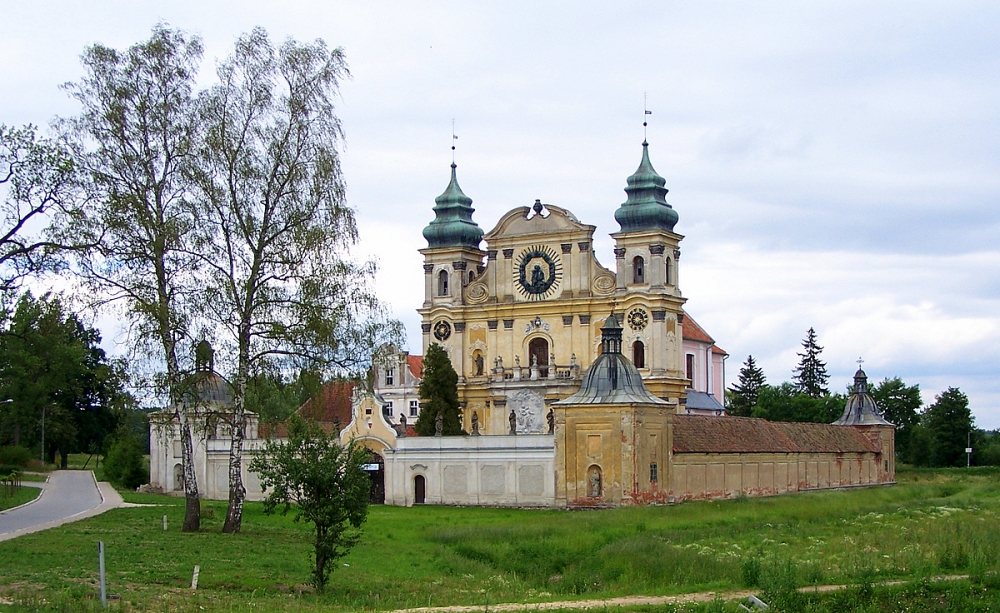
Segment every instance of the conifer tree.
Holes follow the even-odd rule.
[[[767,383],[764,373],[757,365],[752,355],[749,355],[739,374],[738,382],[731,387],[730,403],[729,410],[730,414],[737,416],[750,416],[754,407],[757,403],[759,391]]]
[[[438,344],[434,343],[429,346],[423,361],[423,375],[419,388],[419,394],[423,405],[415,427],[420,436],[435,436],[437,415],[442,415],[442,435],[457,435],[462,434],[457,388],[458,375],[454,369],[447,354]]]
[[[812,326],[807,333],[807,337],[803,340],[802,345],[805,351],[796,355],[800,357],[799,366],[795,369],[793,379],[796,385],[800,391],[814,398],[818,398],[830,392],[826,386],[829,378],[826,369],[826,364],[818,358],[824,348],[817,344],[816,334]]]

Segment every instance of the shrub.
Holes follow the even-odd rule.
[[[139,486],[148,482],[148,474],[138,442],[133,435],[124,435],[117,438],[111,446],[106,456],[104,464],[104,476],[113,484],[124,489],[133,490]]]
[[[23,467],[27,465],[33,457],[31,451],[23,447],[17,446],[0,446],[0,465],[18,466]]]

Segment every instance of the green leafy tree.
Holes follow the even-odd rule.
[[[815,398],[803,392],[794,384],[787,382],[777,386],[765,385],[760,388],[757,403],[750,416],[776,421],[823,423],[831,423],[840,417],[846,405],[847,398],[841,394],[828,394]]]
[[[111,445],[105,457],[104,470],[105,477],[113,484],[127,490],[134,490],[138,487],[148,482],[149,478],[142,452],[138,441],[135,436],[129,433],[121,432]]]
[[[923,416],[922,422],[928,433],[930,445],[929,453],[931,466],[941,467],[965,465],[966,459],[965,450],[970,432],[974,429],[973,419],[969,405],[967,396],[958,389],[949,387],[946,391],[936,396],[935,402],[928,407]]]
[[[294,504],[296,521],[304,520],[313,524],[315,529],[313,583],[318,590],[323,590],[338,559],[347,554],[360,538],[360,528],[366,518],[370,493],[370,479],[363,469],[370,456],[369,451],[353,442],[345,447],[340,445],[336,433],[326,434],[316,422],[302,420],[298,415],[293,415],[288,421],[288,441],[271,439],[266,442],[264,452],[253,459],[249,469],[258,474],[264,491],[270,490],[264,501],[264,512],[270,514],[279,509],[282,514],[287,514]]]
[[[423,374],[419,389],[419,393],[422,403],[420,414],[415,424],[415,428],[420,436],[434,436],[436,429],[436,420],[438,415],[442,415],[442,435],[459,435],[463,433],[461,425],[461,415],[458,398],[457,387],[458,376],[446,352],[438,344],[434,343],[429,346],[423,361]]]
[[[127,394],[123,389],[124,382],[120,376],[120,364],[109,363],[99,344],[101,339],[98,330],[85,326],[74,314],[66,312],[60,300],[47,295],[36,299],[28,292],[19,299],[13,316],[0,335],[0,395],[13,401],[2,415],[3,433],[16,445],[27,443],[40,446],[44,426],[44,455],[47,461],[54,461],[56,451],[60,451],[65,468],[68,453],[84,451],[91,447],[101,447],[105,438],[114,431],[120,419],[120,410]]]
[[[277,49],[260,27],[238,39],[233,54],[218,65],[218,83],[199,96],[200,147],[194,173],[200,228],[204,234],[198,251],[206,280],[202,312],[218,327],[234,358],[228,509],[223,531],[240,531],[245,493],[241,472],[249,381],[261,362],[279,355],[296,363],[334,370],[345,376],[363,374],[376,346],[399,339],[399,324],[387,321],[373,290],[374,262],[356,263],[350,252],[358,238],[353,209],[347,206],[338,150],[344,136],[333,105],[342,79],[350,77],[342,49],[329,49],[321,39],[310,44],[288,39]]]
[[[757,365],[752,355],[749,355],[740,371],[737,382],[730,388],[731,394],[727,394],[729,401],[729,413],[736,416],[750,416],[757,402],[759,391],[766,383],[766,379],[762,370]]]
[[[829,392],[827,385],[829,377],[826,370],[826,364],[819,357],[823,349],[817,342],[817,335],[812,327],[807,332],[807,337],[801,342],[805,352],[797,354],[800,358],[800,362],[794,372],[793,381],[802,392],[814,398],[819,398]]]
[[[884,418],[896,426],[895,435],[896,454],[902,458],[909,458],[909,443],[913,430],[921,420],[918,412],[922,405],[919,385],[908,386],[898,377],[885,379],[871,389],[870,394],[875,401]]]
[[[191,425],[184,401],[187,372],[184,356],[192,355],[190,327],[194,316],[193,297],[202,295],[204,284],[198,280],[200,259],[195,257],[197,222],[189,199],[191,167],[195,151],[196,121],[193,90],[202,53],[200,38],[158,24],[149,39],[121,51],[99,44],[86,48],[82,57],[85,77],[65,88],[82,106],[79,116],[58,122],[62,138],[66,142],[85,197],[57,231],[60,241],[76,245],[76,266],[97,306],[114,304],[130,324],[134,351],[162,364],[163,372],[153,377],[180,424],[182,470],[186,504],[183,531],[197,531],[200,524],[200,501],[194,465]]]

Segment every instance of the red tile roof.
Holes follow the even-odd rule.
[[[352,398],[355,385],[354,381],[335,381],[324,385],[316,396],[307,401],[294,412],[304,419],[317,421],[324,431],[328,434],[333,432],[338,422],[341,428],[347,427],[352,418]],[[279,422],[270,427],[263,423],[259,427],[260,436],[265,438],[274,437],[282,438],[287,436],[287,427],[285,422]]]
[[[809,452],[829,453],[876,452],[881,450],[859,430],[849,427],[807,423],[771,422],[763,419],[736,417],[716,417],[689,415],[674,415],[673,448],[674,453],[786,453]]]
[[[713,345],[711,349],[713,354],[725,355],[729,354],[724,350],[716,345]]]
[[[688,340],[710,344],[714,344],[714,339],[711,338],[690,315],[684,312],[684,320],[682,324],[683,340]]]
[[[413,375],[418,378],[422,378],[422,364],[423,360],[422,356],[407,355],[407,364],[410,371]]]

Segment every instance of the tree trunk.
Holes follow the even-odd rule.
[[[178,408],[182,453],[182,470],[186,502],[185,509],[185,518],[182,528],[182,532],[197,532],[200,528],[200,501],[194,464],[192,435],[190,423],[186,409],[183,405]]]
[[[245,435],[245,395],[247,376],[247,369],[241,365],[236,380],[231,428],[231,442],[229,472],[229,501],[225,523],[223,527],[223,533],[237,533],[241,529],[243,505],[245,498],[246,491],[242,481],[242,454]]]
[[[13,446],[18,447],[20,444],[20,423],[15,422],[13,429]]]

